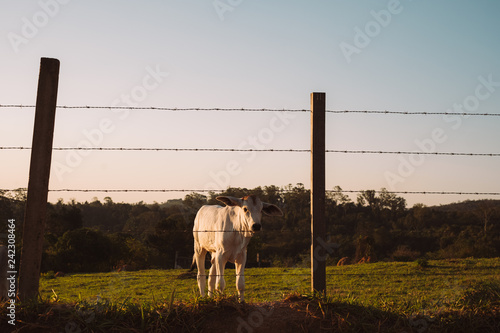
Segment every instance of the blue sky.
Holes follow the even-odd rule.
[[[35,104],[40,57],[54,57],[61,61],[58,105],[129,105],[168,107],[309,109],[309,93],[319,91],[327,93],[327,108],[333,110],[368,110],[499,113],[500,95],[500,2],[494,0],[396,1],[261,1],[257,0],[139,1],[51,0],[29,1],[2,0],[0,23],[2,61],[0,65],[0,104]],[[309,188],[310,162],[308,153],[94,152],[55,151],[50,188],[151,189],[187,189],[241,187],[303,183]],[[74,147],[80,145],[111,147],[217,148],[257,147],[291,149],[309,149],[309,114],[252,113],[125,111],[59,109],[56,120],[55,147]],[[327,148],[342,150],[385,150],[498,153],[500,119],[496,117],[416,116],[345,114],[327,114]],[[399,191],[428,191],[499,192],[499,157],[467,157],[327,154],[327,189],[340,185],[344,190],[387,189]],[[34,109],[0,109],[0,146],[31,146]],[[0,152],[1,165],[0,188],[27,187],[30,151],[4,151]],[[128,193],[111,195],[115,201],[138,202],[161,202],[184,194]],[[439,204],[479,197],[407,195],[408,203]],[[101,199],[109,193],[50,193],[50,200],[65,199],[90,200],[95,196]]]

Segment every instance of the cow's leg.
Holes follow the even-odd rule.
[[[244,251],[241,255],[237,257],[235,261],[236,271],[236,287],[238,291],[239,299],[240,302],[244,302],[244,289],[245,285],[244,270],[246,262],[247,256],[246,251]]]
[[[205,266],[205,258],[207,251],[203,249],[198,253],[195,253],[195,257],[198,271],[197,278],[197,280],[201,296],[205,296],[206,279]]]
[[[214,254],[212,254],[211,266],[208,279],[208,293],[209,297],[212,297],[215,290],[216,284],[217,272],[214,258]]]
[[[223,255],[223,253],[217,252],[215,255],[216,277],[216,287],[217,285],[219,291],[221,292],[225,289],[224,270],[225,265],[226,261]]]

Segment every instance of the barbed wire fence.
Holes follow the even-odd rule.
[[[311,149],[249,149],[227,148],[206,148],[142,147],[53,147],[53,151],[126,151],[188,152],[250,152],[283,153],[311,153]],[[279,112],[310,113],[312,110],[300,109],[241,108],[179,108],[146,106],[140,107],[105,106],[57,106],[58,109],[74,110],[79,109],[114,110],[145,111],[143,110],[170,112]],[[325,112],[331,114],[363,114],[386,115],[417,116],[448,116],[452,115],[461,116],[499,117],[500,113],[423,112],[376,110],[326,110]],[[500,153],[495,152],[487,153],[465,152],[441,152],[407,151],[359,150],[332,150],[326,149],[324,153],[335,154],[368,154],[417,155],[456,156],[485,157],[499,157]],[[60,188],[62,189],[49,189],[49,192],[92,192],[115,193],[140,192],[147,193],[191,192],[208,193],[212,192],[221,193],[228,189],[205,189],[201,188],[191,189],[98,189],[94,188],[80,189]],[[423,195],[453,195],[500,196],[500,192],[468,191],[384,191],[388,193],[404,195],[416,194]],[[7,104],[1,104],[0,109],[34,109],[35,105]],[[283,273],[274,273],[273,276],[294,276],[298,278],[310,277],[310,273],[289,272]],[[31,150],[31,147],[23,146],[0,146],[0,150]],[[0,189],[0,192],[27,191],[26,187],[17,189]],[[347,193],[360,193],[365,191],[348,189],[341,191]],[[247,276],[263,276],[260,274],[247,274]],[[325,190],[331,193],[335,190]],[[373,191],[378,194],[383,191]],[[340,274],[326,274],[330,276]],[[287,192],[286,188],[280,191]]]
[[[310,153],[311,149],[275,149],[271,148],[265,149],[212,148],[184,148],[162,147],[53,147],[53,151],[146,151],[169,152],[254,152],[287,153]],[[143,110],[176,112],[195,111],[220,112],[284,112],[311,113],[310,109],[293,109],[253,108],[202,108],[198,107],[186,108],[146,106],[98,106],[82,105],[78,106],[60,105],[57,109],[77,110],[81,109],[114,110],[145,111]],[[336,150],[326,149],[324,153],[346,154],[413,155],[456,156],[485,157],[499,157],[500,153],[450,152],[404,151],[358,150]],[[444,115],[494,117],[499,117],[500,113],[443,112],[407,111],[372,110],[325,110],[326,113],[337,114],[360,114],[393,115],[425,116]],[[161,192],[165,193],[172,192],[222,192],[226,189],[204,189],[49,189],[50,192],[103,192],[107,193],[120,192]],[[386,193],[400,194],[441,195],[487,195],[498,196],[500,192],[440,191],[386,191]],[[0,109],[34,109],[36,105],[10,104],[0,104]],[[23,146],[0,146],[0,150],[31,150],[31,147]],[[363,190],[342,190],[347,193],[359,193]],[[12,191],[15,189],[0,189],[4,191]],[[14,190],[27,190],[22,187]]]

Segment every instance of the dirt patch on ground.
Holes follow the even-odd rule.
[[[343,332],[356,331],[360,328],[367,332],[390,332],[397,326],[404,328],[404,321],[393,314],[373,309],[366,313],[360,309],[367,309],[356,306],[347,306],[341,303],[325,305],[296,295],[281,302],[258,304],[233,304],[220,307],[217,312],[210,315],[199,326],[200,332],[264,332]],[[363,321],[364,325],[360,326]]]

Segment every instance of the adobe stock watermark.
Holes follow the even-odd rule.
[[[77,305],[77,318],[75,318],[76,322],[73,319],[66,323],[64,333],[78,333],[89,330],[89,326],[91,327],[96,324],[96,314],[100,314],[105,312],[107,308],[106,305],[109,299],[115,299],[124,294],[125,288],[129,286],[130,282],[126,276],[119,272],[116,272],[111,276],[110,281],[106,287],[100,290],[100,291],[96,298],[95,305],[87,308],[88,305]]]
[[[466,289],[466,283],[456,276],[451,276],[444,279],[444,285],[440,286],[441,293],[441,297],[435,297],[440,307],[438,314],[443,309],[446,311],[460,299]],[[436,320],[436,313],[429,315],[427,311],[423,310],[412,314],[408,317],[408,322],[413,331],[410,332],[416,332],[423,333],[428,332],[431,327]],[[407,330],[400,333],[410,333]]]
[[[486,101],[500,86],[500,82],[493,80],[493,75],[489,74],[486,79],[483,75],[478,77],[479,82],[475,89],[473,94],[466,96],[461,103],[454,103],[452,107],[446,110],[447,113],[472,113],[478,110],[482,102]],[[408,155],[407,157],[399,156],[397,158],[399,162],[396,172],[386,171],[384,176],[390,190],[394,191],[399,183],[403,183],[408,178],[413,175],[418,167],[423,165],[426,159],[426,155]],[[431,132],[430,136],[421,140],[417,139],[413,141],[418,148],[418,152],[431,153],[437,152],[437,147],[441,144],[445,143],[449,138],[444,129],[440,127],[436,127]],[[471,115],[443,115],[444,122],[451,124],[451,130],[457,130],[463,125],[463,119],[467,119]]]
[[[240,6],[244,1],[245,0],[213,0],[212,4],[218,16],[221,21],[224,21],[226,13],[234,11],[236,7]]]
[[[326,240],[321,237],[316,238],[318,245],[314,249],[312,255],[312,259],[310,255],[303,261],[302,266],[306,264],[310,267],[312,266],[312,271],[317,271],[319,262],[325,262],[329,256],[333,255],[333,253],[341,246],[337,243],[332,241],[330,234]],[[301,273],[304,272],[298,267],[294,267],[290,272],[290,274],[282,275],[282,281],[284,285],[292,287],[295,290],[300,290],[303,286],[303,281],[304,279]],[[311,259],[313,260],[312,264],[311,266]]]
[[[291,123],[295,116],[294,112],[284,111],[282,112],[275,112],[274,116],[269,121],[268,125],[260,129],[256,135],[249,136],[236,147],[239,149],[265,149],[275,139],[276,135],[284,131]],[[224,189],[231,185],[231,178],[240,175],[244,170],[242,163],[234,159],[227,161],[224,169],[216,172],[212,171],[209,171],[209,175],[212,181],[206,184],[205,185],[205,189],[213,190]],[[241,151],[240,154],[246,156],[245,161],[247,164],[251,163],[257,158],[257,151]]]
[[[339,249],[340,248],[340,244],[331,241],[331,237],[330,235],[328,239],[326,242],[323,238],[319,237],[316,238],[318,244],[315,248],[312,255],[313,259],[313,263],[312,267],[314,272],[317,269],[318,261],[325,262],[328,257],[328,256],[333,254],[335,250]]]
[[[62,6],[67,4],[72,0],[39,0],[38,5],[40,9],[34,13],[31,17],[22,17],[21,20],[22,24],[19,32],[8,32],[7,37],[15,53],[19,53],[21,45],[26,45],[38,35],[40,31],[48,25],[50,21],[56,17],[60,12]]]
[[[416,315],[411,315],[409,318],[409,322],[411,329],[412,327],[412,332],[417,331],[415,332],[422,333],[427,332],[429,328],[429,324],[430,324],[436,320],[430,316],[425,314],[421,315],[415,314]],[[410,333],[405,331],[404,331],[401,333]]]
[[[81,306],[77,308],[78,323],[72,320],[66,323],[64,333],[79,333],[88,329],[88,326],[95,324],[96,318],[96,314],[102,313],[106,311],[106,305],[107,300],[101,296],[104,295],[111,291],[112,291],[114,295],[121,295],[125,285],[129,284],[128,280],[124,276],[117,272],[114,277],[118,278],[110,282],[107,287],[100,291],[99,295],[97,297],[95,305],[90,308],[81,307]]]
[[[158,64],[154,67],[148,66],[145,69],[146,73],[140,83],[131,88],[127,93],[123,93],[111,103],[111,107],[122,106],[135,107],[145,100],[151,92],[159,87],[170,73],[162,71]],[[84,139],[80,140],[76,147],[82,149],[99,147],[104,141],[106,136],[114,132],[118,122],[127,119],[130,113],[129,109],[114,109],[113,112],[117,114],[118,119],[112,119],[107,117],[101,118],[96,126],[90,129],[84,129],[82,132]],[[89,156],[93,152],[89,150],[74,150],[67,153],[62,163],[54,159],[52,167],[55,175],[60,182],[63,182],[65,175],[71,173],[83,163],[85,157]]]
[[[352,43],[350,43],[343,41],[339,44],[340,49],[349,65],[352,61],[353,54],[359,54],[371,43],[373,39],[380,35],[384,28],[387,28],[391,23],[394,16],[402,13],[404,8],[399,0],[390,0],[388,3],[386,8],[379,11],[372,10],[370,13],[373,19],[366,23],[363,28],[356,26],[354,28],[354,35]]]
[[[252,311],[247,317],[246,320],[239,316],[237,318],[238,326],[236,332],[239,333],[251,333],[255,330],[259,331],[258,330],[263,324],[266,318],[267,318],[274,312],[274,308],[270,307],[267,311],[264,307],[259,306],[256,310]]]

